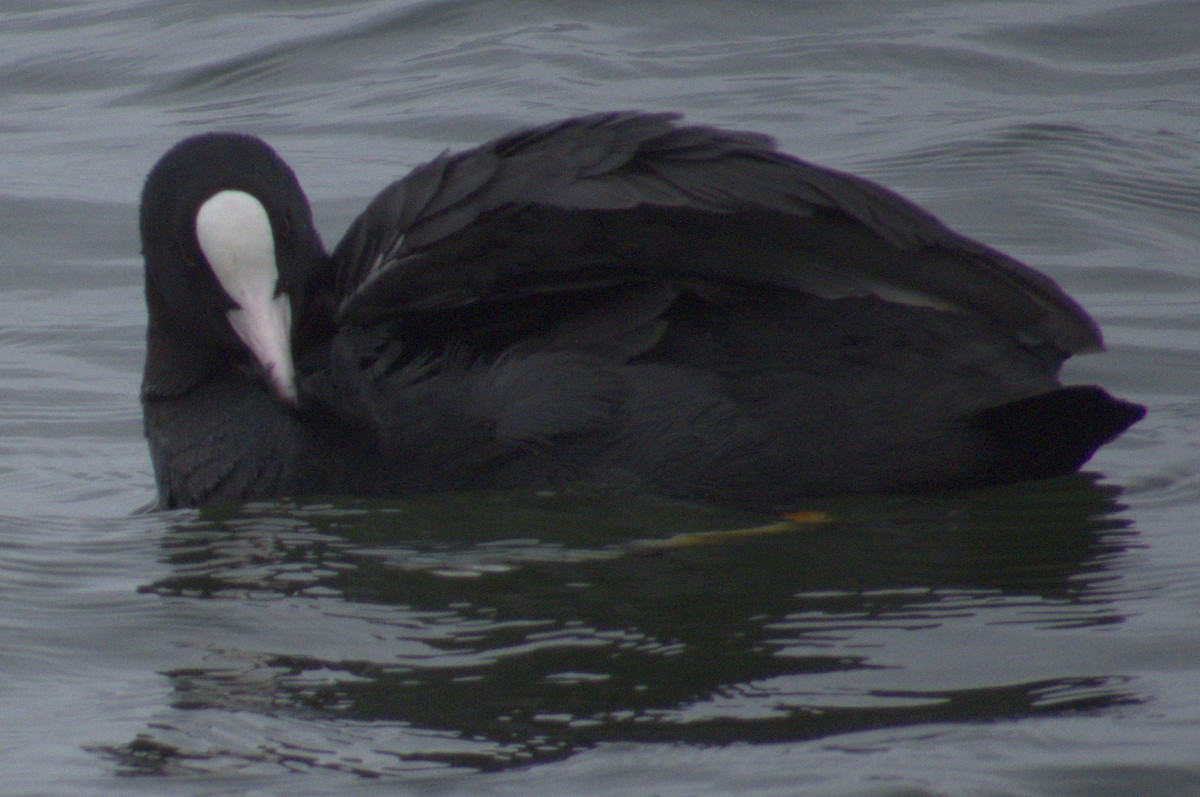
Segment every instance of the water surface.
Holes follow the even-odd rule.
[[[1191,795],[1200,787],[1200,276],[1200,49],[1200,8],[1189,2],[684,3],[267,2],[0,3],[0,476],[0,794],[252,794],[403,793],[474,794]],[[154,496],[136,398],[145,333],[135,206],[143,175],[170,143],[198,130],[235,129],[266,136],[298,171],[330,245],[381,185],[448,147],[465,147],[519,125],[608,108],[673,109],[699,121],[766,131],[799,156],[876,179],[920,202],[957,228],[1047,271],[1092,311],[1105,331],[1110,352],[1070,363],[1069,374],[1150,406],[1148,418],[1094,459],[1083,476],[963,494],[812,501],[829,521],[778,526],[774,519],[677,502],[578,493],[444,496],[387,502],[273,503],[199,512],[134,514]]]

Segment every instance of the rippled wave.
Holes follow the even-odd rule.
[[[186,793],[202,774],[211,790],[340,793],[369,780],[448,793],[859,793],[875,787],[953,794],[1033,793],[1181,793],[1198,780],[1194,746],[1200,724],[1195,517],[1200,514],[1200,63],[1194,2],[1119,2],[854,4],[703,0],[679,8],[648,3],[310,2],[121,3],[8,3],[0,33],[0,374],[0,766],[13,793],[126,793],[131,782]],[[797,155],[874,178],[921,202],[957,228],[1047,271],[1097,315],[1111,352],[1071,362],[1068,374],[1149,404],[1150,416],[1090,463],[1096,476],[977,493],[821,502],[828,523],[796,524],[669,502],[580,495],[455,496],[382,503],[264,504],[195,513],[131,514],[154,494],[137,401],[144,331],[135,205],[145,171],[171,142],[200,129],[239,129],[267,136],[297,169],[330,243],[381,185],[441,151],[573,112],[626,107],[681,110],[691,119],[769,132]],[[129,782],[115,773],[186,776]]]

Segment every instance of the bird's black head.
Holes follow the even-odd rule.
[[[227,133],[209,133],[185,139],[167,152],[151,170],[142,193],[140,228],[145,265],[152,357],[156,335],[172,337],[170,351],[190,350],[188,357],[198,363],[230,362],[265,374],[275,395],[287,403],[296,401],[291,348],[292,314],[300,312],[311,281],[327,258],[314,226],[308,202],[292,170],[267,144],[252,136]]]

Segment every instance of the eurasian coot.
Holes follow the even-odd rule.
[[[142,404],[162,508],[300,495],[369,495],[586,483],[765,508],[783,508],[816,494],[925,490],[994,484],[1071,472],[1145,412],[1093,386],[1061,387],[1055,375],[1066,356],[1103,347],[1095,322],[1050,279],[993,249],[953,232],[920,208],[872,182],[786,156],[762,135],[678,124],[674,115],[627,112],[591,115],[515,132],[464,153],[444,154],[383,189],[327,255],[295,174],[269,146],[253,136],[215,132],[185,139],[162,157],[145,182],[140,216],[149,322]]]

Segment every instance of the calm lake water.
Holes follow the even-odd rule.
[[[0,6],[0,794],[859,795],[1200,795],[1200,4],[1192,2],[646,2],[35,2],[9,0]],[[144,173],[174,140],[205,129],[236,129],[266,136],[299,172],[330,245],[381,185],[448,147],[468,146],[522,124],[610,108],[675,109],[695,120],[769,132],[799,156],[875,178],[925,205],[957,228],[1047,271],[1098,317],[1111,351],[1071,363],[1069,377],[1148,404],[1149,416],[1075,478],[978,492],[813,502],[831,523],[761,528],[769,519],[679,503],[581,494],[440,496],[384,503],[261,504],[218,512],[135,513],[154,496],[137,401],[145,325],[135,207]]]

